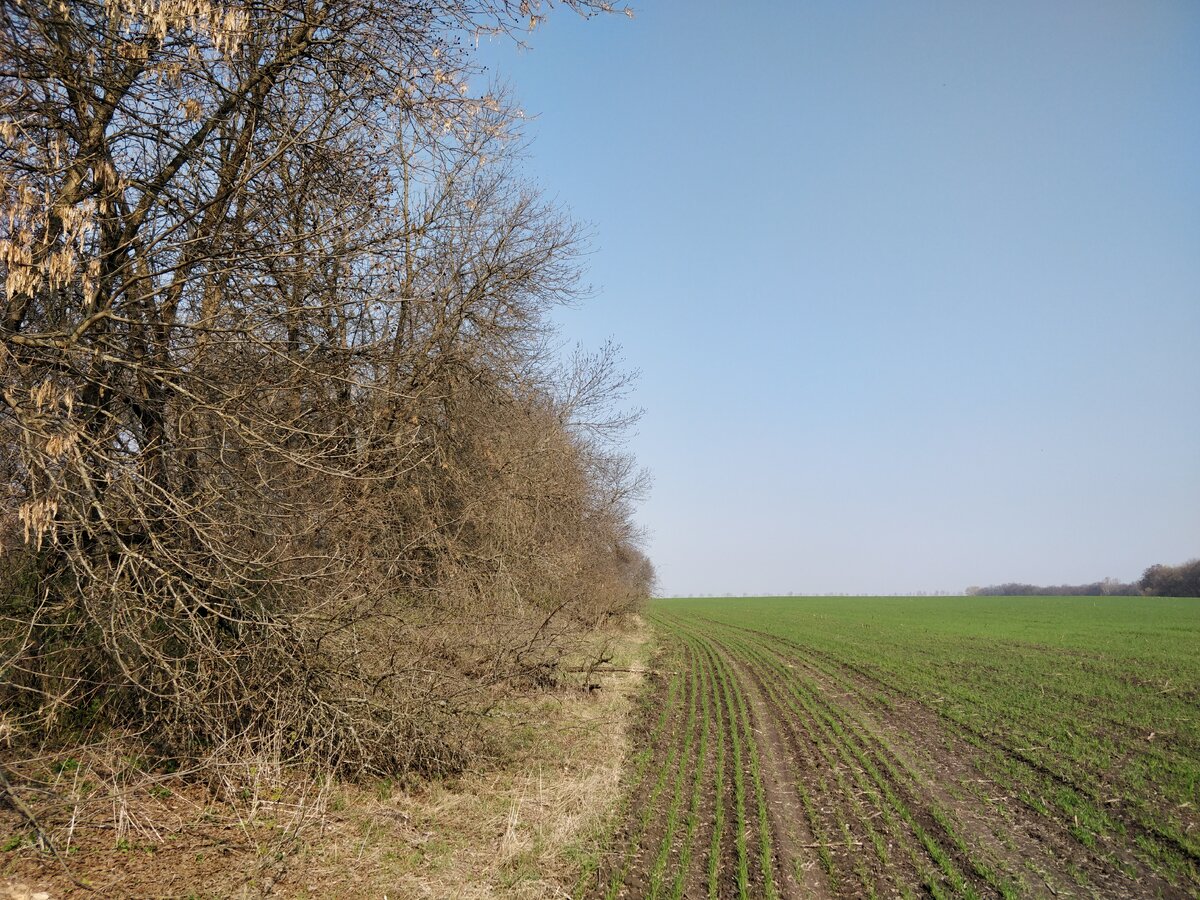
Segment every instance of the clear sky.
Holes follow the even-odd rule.
[[[566,338],[592,347],[612,335],[642,374],[637,399],[647,412],[630,447],[655,474],[654,492],[640,513],[663,593],[886,592],[950,590],[1011,580],[1048,583],[1137,578],[1146,565],[1200,556],[1200,2],[740,2],[644,0],[631,21],[619,16],[584,22],[560,10],[532,35],[529,53],[484,43],[480,56],[531,113],[529,173],[594,233],[588,276],[596,297],[560,317]]]

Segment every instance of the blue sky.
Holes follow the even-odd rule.
[[[484,42],[479,53],[490,74],[508,82],[530,115],[528,173],[591,230],[590,301],[559,316],[565,339],[592,347],[613,336],[641,377],[636,400],[647,412],[630,447],[654,473],[655,488],[639,515],[664,593],[891,592],[948,590],[1012,580],[1047,583],[1136,578],[1146,565],[1200,556],[1200,5],[1193,2],[783,3],[637,3],[635,19],[607,17],[585,22],[560,9],[530,37],[529,52]]]

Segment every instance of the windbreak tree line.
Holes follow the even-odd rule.
[[[3,558],[0,574],[0,747],[50,740],[95,726],[147,733],[165,754],[191,758],[252,754],[322,762],[344,773],[454,769],[472,749],[472,721],[501,691],[543,682],[573,638],[628,610],[649,591],[654,573],[638,548],[630,512],[644,479],[620,447],[626,381],[611,347],[558,364],[547,348],[547,310],[578,296],[578,231],[514,173],[519,113],[502,93],[472,92],[468,38],[483,32],[508,34],[538,19],[538,7],[499,0],[234,0],[0,0],[0,419]],[[587,15],[604,4],[567,0]]]
[[[1200,559],[1193,559],[1178,565],[1155,564],[1145,570],[1141,579],[1134,583],[1124,583],[1112,578],[1090,584],[1074,585],[1039,586],[1021,583],[1008,583],[985,587],[972,587],[967,589],[968,595],[985,596],[1147,596],[1180,597],[1200,597]]]
[[[1146,569],[1139,583],[1142,592],[1147,595],[1154,596],[1183,597],[1200,597],[1200,557],[1178,565],[1156,564]]]
[[[983,587],[972,587],[967,589],[967,594],[973,596],[1137,596],[1141,593],[1137,584],[1124,583],[1112,578],[1107,578],[1102,581],[1075,585],[1068,584],[1047,586],[1042,586],[1023,583],[1008,583]]]

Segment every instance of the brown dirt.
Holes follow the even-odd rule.
[[[657,796],[653,796],[657,780],[669,761],[673,773],[676,762],[675,756],[682,748],[690,698],[687,681],[682,682],[661,731],[655,737],[655,728],[668,697],[670,676],[654,675],[633,728],[632,754],[648,746],[653,746],[652,757],[644,767],[640,781],[632,782],[635,775],[632,764],[626,767],[627,782],[624,787],[628,805],[625,818],[618,826],[587,890],[589,896],[603,897],[614,877],[621,877],[623,882],[622,896],[636,897],[647,887],[656,854],[666,830],[665,816],[656,814],[671,794],[671,774]],[[654,807],[643,829],[643,820],[650,805]]]
[[[711,834],[716,815],[717,803],[715,783],[718,746],[723,741],[723,734],[717,729],[715,704],[710,709],[709,737],[704,758],[701,762],[703,769],[699,806],[697,812],[697,824],[691,847],[691,862],[684,874],[683,897],[706,897],[705,879],[711,843]]]
[[[825,898],[830,896],[827,883],[818,870],[818,861],[814,851],[815,839],[808,825],[804,807],[796,788],[796,766],[792,749],[782,735],[777,710],[769,705],[759,682],[751,676],[745,664],[731,654],[725,653],[726,662],[736,674],[748,700],[755,741],[758,745],[761,777],[771,826],[773,851],[776,858],[775,880],[782,898]]]
[[[859,727],[864,742],[875,759],[888,758],[899,771],[909,775],[897,786],[927,831],[946,833],[940,824],[920,812],[936,808],[952,821],[971,854],[954,853],[964,871],[974,858],[1020,882],[1022,896],[1076,896],[1124,898],[1134,896],[1188,897],[1188,893],[1152,872],[1116,843],[1102,839],[1094,850],[1079,843],[1063,820],[1042,814],[1010,794],[1008,788],[982,773],[989,771],[981,750],[964,740],[937,711],[898,693],[868,674],[805,648],[756,633],[757,637],[769,640],[777,656],[801,671],[827,708],[848,711]],[[1114,864],[1116,858],[1129,873]]]
[[[893,707],[916,711],[927,719],[937,718],[939,730],[953,736],[965,749],[965,754],[976,759],[987,749],[1025,767],[1031,774],[1047,783],[1052,790],[1061,787],[1089,794],[1093,777],[1111,783],[1113,772],[1119,769],[1119,762],[1106,773],[1090,773],[1084,776],[1050,768],[1012,740],[1001,730],[980,728],[967,723],[953,722],[943,717],[935,710],[895,691],[871,672],[810,648],[800,648],[794,642],[774,639],[779,643],[798,649],[823,671],[840,680],[852,694],[861,694],[876,706]],[[1105,852],[1121,861],[1123,865],[1147,871],[1137,877],[1153,879],[1144,862],[1135,858],[1127,849],[1134,837],[1145,836],[1152,843],[1164,843],[1195,864],[1200,862],[1194,852],[1157,828],[1154,818],[1138,818],[1119,803],[1108,807],[1107,813],[1127,831],[1126,838],[1119,843],[1099,837]],[[1100,715],[1114,727],[1114,734],[1128,730],[1128,724]],[[1184,816],[1190,816],[1200,823],[1200,812],[1186,810]],[[1179,813],[1178,808],[1164,807],[1161,814]],[[1068,655],[1087,656],[1084,651],[1072,650]],[[1090,702],[1089,698],[1080,697],[1078,702]],[[1069,841],[1078,842],[1067,832]],[[1065,655],[1069,651],[1057,650]]]
[[[657,756],[646,774],[647,788],[639,805],[644,810],[652,801],[652,790],[665,766],[665,776],[657,796],[653,798],[653,809],[637,843],[637,850],[625,860],[628,870],[620,896],[634,898],[647,897],[650,892],[652,872],[657,862],[660,850],[667,838],[668,823],[666,812],[672,801],[682,756],[684,785],[691,770],[691,761],[684,756],[689,710],[692,700],[692,694],[689,682],[686,678],[678,715],[672,717],[669,742],[661,742],[666,756]],[[633,829],[639,828],[641,821],[641,815],[628,824]],[[668,743],[674,751],[674,755],[665,752]],[[679,840],[677,833],[672,843],[678,846]]]
[[[721,853],[717,871],[721,897],[737,896],[737,880],[738,862],[736,852],[736,838],[737,832],[736,817],[735,780],[738,776],[734,763],[732,734],[729,723],[733,720],[733,711],[722,699],[718,701],[721,707],[724,724],[721,735],[724,748],[724,765],[723,794],[720,801],[725,811],[720,846]]]
[[[80,808],[39,806],[41,827],[58,836],[71,832],[70,844],[59,838],[56,842],[63,862],[33,846],[35,835],[23,818],[8,809],[0,809],[0,834],[26,837],[26,843],[0,856],[0,873],[36,892],[46,892],[52,897],[176,897],[189,895],[239,897],[265,894],[279,877],[274,858],[259,851],[281,842],[271,825],[240,823],[232,806],[214,801],[207,790],[193,785],[175,790],[170,798],[160,799],[133,792],[118,801],[126,804],[132,815],[120,826],[110,807],[86,806]]]
[[[1009,755],[1001,745],[976,744],[935,709],[902,695],[880,680],[792,642],[715,623],[686,642],[714,667],[719,660],[729,671],[746,704],[768,811],[773,857],[772,875],[779,897],[845,898],[972,893],[982,898],[999,897],[1006,891],[1021,897],[1192,897],[1157,875],[1116,841],[1101,839],[1094,848],[1084,845],[1061,817],[1043,813],[1021,800],[994,766],[993,753]],[[734,773],[730,730],[737,708],[716,696],[725,720],[726,784],[723,798],[712,796],[716,743],[701,761],[705,789],[683,896],[706,897],[708,850],[718,803],[726,809],[720,866],[719,897],[737,896]],[[665,818],[666,802],[650,812],[652,820],[629,863],[626,897],[646,896],[649,872],[665,830],[653,817]],[[763,896],[766,887],[758,856],[756,801],[747,752],[743,755],[751,897]],[[631,822],[646,811],[645,791],[630,811]],[[659,739],[659,758],[677,736]],[[678,835],[670,857],[674,866],[682,849]],[[668,727],[678,730],[686,720],[676,715]]]
[[[809,796],[814,822],[807,828],[814,838],[800,848],[819,860],[818,849],[823,848],[833,863],[833,871],[843,873],[835,878],[823,868],[802,862],[803,870],[819,896],[856,897],[871,891],[886,896],[898,885],[919,884],[921,879],[906,855],[892,852],[885,864],[874,848],[870,837],[879,811],[862,799],[867,795],[861,788],[865,774],[860,766],[838,754],[836,746],[819,729],[812,717],[797,714],[776,681],[764,675],[759,664],[744,660],[743,670],[766,700],[767,711],[784,739],[783,754],[789,755],[794,773],[794,789],[798,798],[802,791]],[[914,838],[908,830],[901,828],[891,836],[893,852],[898,849],[896,842],[910,843]],[[842,790],[838,778],[858,786],[859,790]]]
[[[707,898],[710,851],[718,803],[726,809],[717,870],[720,897],[737,896],[737,860],[735,848],[734,787],[733,744],[728,728],[735,712],[718,696],[710,693],[711,717],[709,743],[703,756],[698,753],[703,707],[698,696],[695,731],[685,767],[681,804],[661,883],[660,895],[669,895],[677,877],[682,878],[684,898]],[[653,740],[653,755],[639,784],[627,784],[628,809],[586,894],[590,897],[604,897],[614,875],[622,879],[621,897],[640,898],[651,896],[652,873],[667,835],[667,812],[670,806],[679,758],[675,754],[682,752],[691,697],[683,692],[660,734]],[[635,729],[635,748],[648,746],[667,694],[667,684],[665,678],[656,683]],[[701,789],[697,826],[689,836],[687,824],[695,767],[700,766]],[[723,795],[717,798],[715,784],[718,746],[722,747],[725,761]],[[761,873],[751,864],[752,896],[761,895],[763,881]],[[671,762],[665,785],[657,797],[653,796],[655,782],[667,762]],[[695,653],[702,665],[711,667],[712,657],[702,648],[688,647],[688,654]],[[743,775],[747,782],[748,813],[754,801],[747,770]],[[685,872],[680,872],[686,850],[690,851]],[[718,710],[727,728],[717,727]]]

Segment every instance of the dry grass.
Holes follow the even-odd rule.
[[[316,897],[336,881],[342,896],[404,898],[545,898],[567,896],[584,858],[595,851],[616,804],[622,766],[628,747],[628,728],[633,699],[643,676],[630,673],[596,675],[603,688],[591,693],[578,684],[547,697],[522,702],[506,710],[508,735],[503,756],[484,769],[465,777],[372,796],[361,790],[341,792],[327,818],[335,837],[313,845],[301,859],[311,883],[296,886]],[[639,667],[648,657],[650,636],[640,619],[634,629],[619,636],[613,648],[615,667]]]
[[[554,691],[508,704],[494,719],[496,755],[464,777],[402,785],[387,781],[361,786],[282,783],[276,775],[253,767],[213,789],[158,775],[98,778],[102,765],[85,760],[76,770],[49,763],[46,769],[87,785],[88,802],[47,811],[43,824],[77,877],[96,891],[76,888],[53,857],[35,847],[36,838],[12,810],[0,809],[0,899],[46,892],[49,898],[69,896],[219,897],[474,898],[545,898],[566,896],[584,860],[599,849],[616,804],[632,706],[642,677],[636,673],[594,675],[600,690],[584,690],[581,676]],[[629,631],[607,635],[615,668],[640,668],[650,654],[650,630],[639,619]]]

